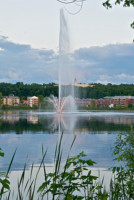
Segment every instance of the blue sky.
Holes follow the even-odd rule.
[[[58,55],[57,57],[59,38],[59,10],[63,5],[54,0],[31,0],[27,1],[25,0],[0,0],[0,62],[0,82],[13,82],[22,81],[25,83],[31,83],[35,82],[39,83],[58,82]],[[130,28],[130,24],[134,19],[134,15],[133,8],[123,8],[119,6],[107,11],[102,5],[103,1],[97,0],[89,1],[87,0],[84,4],[83,8],[79,14],[75,15],[70,15],[66,13],[68,19],[70,30],[73,61],[73,66],[75,66],[75,75],[79,82],[84,82],[89,83],[94,82],[98,82],[106,84],[110,82],[118,84],[123,83],[134,83],[134,46],[132,42],[134,38],[134,31]],[[70,5],[70,7],[65,7],[71,12],[77,11],[76,5]]]

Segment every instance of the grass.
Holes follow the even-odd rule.
[[[39,109],[38,106],[28,107],[30,106],[22,105],[11,106],[7,105],[2,105],[1,107],[0,105],[0,109],[3,110],[34,110]]]
[[[134,198],[134,139],[134,131],[132,130],[126,135],[120,134],[117,139],[115,144],[114,153],[117,157],[116,159],[119,161],[123,161],[125,165],[125,168],[121,167],[114,167],[113,170],[114,178],[110,181],[109,185],[109,189],[106,191],[103,181],[104,181],[103,177],[100,182],[99,177],[93,175],[90,167],[94,166],[95,162],[87,158],[83,151],[74,157],[70,157],[71,150],[75,141],[75,137],[73,140],[69,150],[68,156],[63,166],[62,161],[62,157],[63,151],[62,144],[63,134],[62,134],[59,142],[56,146],[54,158],[54,170],[51,172],[47,172],[47,168],[45,164],[45,159],[47,152],[42,148],[42,159],[38,168],[37,169],[36,174],[34,174],[34,165],[33,163],[30,169],[29,177],[26,178],[26,163],[21,175],[17,182],[17,186],[14,193],[10,187],[12,181],[9,177],[9,174],[13,160],[15,156],[16,152],[15,151],[8,168],[7,173],[1,174],[0,182],[1,186],[0,199],[3,200],[35,200],[41,200],[45,199],[60,200],[58,199],[67,200],[109,200],[133,200]],[[40,186],[36,186],[39,178],[39,173],[41,173],[43,180]],[[4,154],[0,148],[0,156],[3,158]]]

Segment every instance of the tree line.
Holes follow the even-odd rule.
[[[0,83],[0,92],[2,96],[8,96],[9,94],[13,94],[16,96],[20,97],[21,100],[26,99],[27,99],[28,96],[34,96],[34,95],[39,97],[41,95],[45,97],[49,97],[51,95],[58,96],[58,85],[54,84],[56,83],[42,84],[33,83],[31,84],[25,84],[22,82],[18,82],[14,84],[10,83]],[[125,84],[115,85],[108,83],[110,84],[105,85],[101,84],[92,84],[95,86],[91,87],[85,87],[87,88],[78,87],[74,87],[74,93],[76,98],[88,98],[97,99],[102,98],[108,96],[134,96],[134,84]],[[69,90],[69,86],[65,86],[68,87],[68,92]]]
[[[50,94],[55,95],[53,96],[58,96],[58,87],[57,85],[53,83],[45,84],[39,84],[35,83],[29,84],[25,84],[22,82],[18,82],[14,84],[10,83],[0,83],[0,94],[1,92],[3,96],[8,96],[10,94],[14,94],[16,96],[20,97],[21,100],[26,99],[27,99],[28,96],[39,96],[41,95],[45,97],[46,96],[50,96]]]
[[[106,85],[100,84],[94,84],[93,83],[94,87],[81,88],[76,88],[75,91],[76,97],[84,98],[88,98],[97,99],[102,98],[108,96],[134,96],[134,84],[126,84],[114,85],[110,83]]]

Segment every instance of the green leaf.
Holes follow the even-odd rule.
[[[9,190],[10,188],[10,184],[9,180],[5,179],[1,180],[3,179],[0,179],[0,182],[4,188]]]

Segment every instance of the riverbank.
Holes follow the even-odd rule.
[[[78,107],[77,110],[81,112],[89,112],[87,111],[96,112],[102,112],[100,111],[107,112],[112,111],[115,112],[113,111],[117,112],[115,111],[122,112],[134,112],[134,108],[120,107],[121,108],[116,107],[112,108],[105,107],[107,108],[96,108],[82,107]],[[39,110],[48,111],[46,112],[50,111],[51,112],[55,110],[51,107],[44,107],[42,108],[41,106],[41,108],[37,106],[29,107],[24,105],[16,106],[12,106],[4,105],[0,107],[0,111],[18,110]]]
[[[2,105],[0,108],[0,110],[4,111],[4,110],[8,111],[9,110],[37,110],[40,108],[37,106],[30,107],[23,105],[16,106]]]
[[[105,112],[110,111],[134,111],[134,107],[130,108],[121,106],[123,107],[120,106],[119,108],[119,106],[117,107],[112,108],[106,107],[88,107],[84,106],[82,107],[78,107],[78,110],[83,111],[107,111]]]

